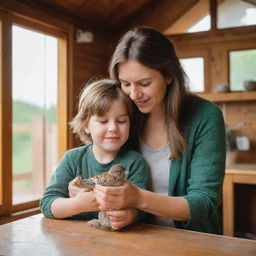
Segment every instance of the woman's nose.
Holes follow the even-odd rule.
[[[141,94],[138,90],[137,88],[131,88],[130,94],[130,98],[133,100],[135,100],[139,98]]]

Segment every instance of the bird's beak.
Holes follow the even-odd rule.
[[[128,169],[127,171],[126,169],[124,173],[126,174],[124,175],[126,175],[130,174],[129,173]]]

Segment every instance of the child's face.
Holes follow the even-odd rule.
[[[112,104],[107,112],[102,116],[94,115],[90,117],[88,124],[85,128],[86,133],[90,134],[93,142],[93,151],[97,159],[99,159],[99,156],[103,156],[106,155],[110,158],[114,158],[123,144],[127,141],[129,134],[130,122],[128,114],[127,108],[122,100],[115,100]]]

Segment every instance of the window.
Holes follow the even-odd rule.
[[[244,90],[243,83],[247,80],[252,80],[256,81],[256,49],[248,49],[250,50],[230,51],[229,55],[230,71],[230,87],[232,91],[239,91]]]
[[[236,0],[223,0],[225,1],[221,1],[218,5],[217,12],[217,27],[220,28],[240,27],[241,26],[256,25],[256,6],[252,4],[248,1]]]
[[[72,94],[70,90],[72,81],[72,66],[68,63],[72,63],[72,43],[73,33],[72,26],[49,17],[50,25],[34,18],[33,23],[25,14],[21,17],[7,10],[2,13],[0,9],[0,59],[0,144],[0,217],[4,216],[7,218],[0,218],[0,224],[33,214],[38,212],[39,199],[60,157],[70,146],[72,137],[68,127],[68,122],[71,118],[71,114]],[[50,24],[59,24],[54,26]]]
[[[189,91],[194,92],[203,92],[204,90],[204,58],[200,57],[195,57],[197,58],[186,58],[180,59],[181,64],[184,70],[188,77],[188,81],[187,82]]]
[[[190,33],[191,33],[203,31],[207,31],[210,30],[210,23],[211,23],[210,19],[210,15],[209,14],[205,16],[195,24],[186,31]]]
[[[13,39],[12,56],[13,69],[12,78],[12,100],[13,148],[12,152],[13,180],[13,204],[26,202],[32,200],[39,199],[51,173],[57,161],[57,132],[56,127],[57,91],[57,69],[58,65],[57,60],[57,38],[33,31],[14,25],[12,28]]]

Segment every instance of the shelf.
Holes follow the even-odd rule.
[[[218,93],[197,93],[197,95],[208,100],[215,102],[231,102],[250,101],[256,101],[256,91],[247,91],[245,92],[236,92]]]
[[[254,163],[247,164],[243,163],[237,163],[226,167],[225,173],[228,174],[235,174],[240,175],[238,174],[248,175],[252,175],[256,176],[256,164]]]

